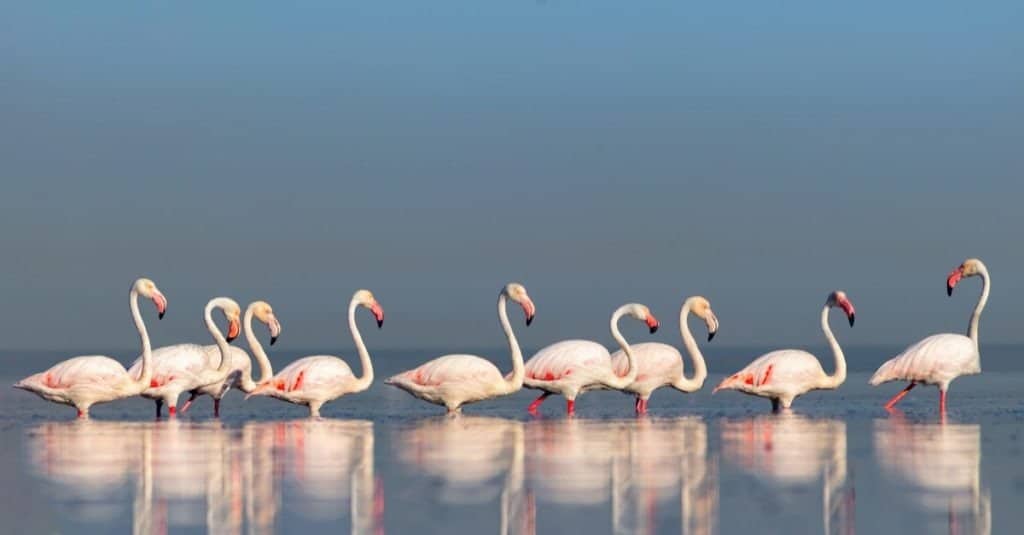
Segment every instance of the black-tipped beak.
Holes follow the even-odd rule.
[[[658,329],[658,325],[652,325],[654,326],[650,326],[649,331],[652,334],[656,333]]]
[[[708,333],[707,341],[710,342],[715,336],[717,331],[712,331]]]
[[[953,292],[953,286],[947,283],[947,296],[951,296]]]
[[[855,322],[855,314],[851,314],[848,318],[850,327],[853,327]]]
[[[377,321],[377,325],[379,329],[382,328],[384,321],[383,319],[378,319]]]
[[[270,339],[270,344],[272,347],[275,343],[277,339],[277,337],[276,336],[272,336]]]
[[[534,317],[534,315],[531,315],[526,318],[526,325],[529,326],[532,324]]]
[[[159,312],[158,317],[158,319],[163,319],[165,315],[166,311],[166,310]]]

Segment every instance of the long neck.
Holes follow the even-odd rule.
[[[672,385],[679,390],[686,392],[693,392],[699,390],[703,385],[707,376],[707,370],[705,361],[701,352],[689,328],[687,320],[691,310],[692,304],[692,300],[687,300],[682,306],[679,319],[680,323],[680,330],[684,345],[693,362],[694,368],[694,374],[692,378],[688,378],[681,372],[679,377]]]
[[[218,367],[216,371],[220,374],[227,375],[229,370],[230,363],[229,346],[226,340],[212,318],[212,311],[217,305],[215,300],[208,303],[204,311],[204,319],[208,330],[213,337],[219,349],[221,359]]]
[[[366,390],[371,384],[374,378],[374,373],[369,353],[363,341],[355,320],[355,313],[359,305],[357,301],[353,300],[350,304],[348,311],[348,322],[351,333],[358,352],[363,373],[356,381],[357,391]]]
[[[244,319],[244,329],[247,342],[260,368],[259,384],[268,381],[273,377],[272,365],[259,340],[254,334],[252,326],[252,322],[254,315],[254,308],[250,306],[247,308]],[[243,384],[242,389],[250,392],[257,386],[254,384]],[[243,383],[252,383],[251,377],[243,375]]]
[[[509,321],[506,308],[507,297],[504,292],[499,297],[497,304],[499,320],[507,339],[511,355],[512,365],[512,373],[504,381],[509,393],[521,390],[525,374],[523,358],[518,341],[515,336]]]
[[[968,335],[974,342],[977,347],[979,340],[978,330],[980,317],[989,297],[990,289],[990,278],[987,270],[982,266],[978,274],[982,278],[983,284],[982,291],[978,301],[970,319],[968,331]]]
[[[821,315],[821,325],[826,338],[833,353],[835,361],[835,371],[833,375],[828,376],[827,375],[822,388],[835,389],[845,381],[847,373],[846,362],[842,351],[829,325],[829,314],[830,308],[827,304],[823,309]]]
[[[147,330],[140,312],[138,304],[138,292],[133,288],[130,293],[130,307],[132,316],[136,327],[141,339],[142,351],[142,370],[140,376],[135,382],[139,387],[144,389],[149,387],[152,376],[152,356],[151,345]]]
[[[630,346],[619,331],[618,323],[621,318],[627,312],[627,306],[618,308],[610,319],[610,328],[612,336],[619,345],[626,355],[628,364],[627,372],[624,376],[611,378],[606,384],[612,388],[619,389],[624,388],[635,381],[638,372],[634,355]]]

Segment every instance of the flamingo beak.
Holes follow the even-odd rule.
[[[371,311],[375,317],[379,329],[382,327],[384,322],[384,313],[382,308],[379,303],[376,302],[375,301],[371,307]]]
[[[653,314],[648,314],[646,319],[646,323],[649,327],[649,331],[651,334],[656,333],[659,327],[659,322]]]
[[[237,338],[240,332],[240,321],[236,318],[230,319],[228,333],[226,337],[226,341],[230,343]]]
[[[167,306],[167,300],[162,294],[158,292],[154,292],[152,299],[156,308],[158,312],[158,318],[161,319],[163,318],[166,312]]]
[[[855,309],[851,302],[847,300],[843,300],[838,303],[840,307],[844,312],[847,315],[850,326],[853,327],[855,322]]]
[[[947,296],[951,296],[954,288],[963,276],[963,266],[961,266],[956,269],[952,271],[949,275],[947,279]]]
[[[281,332],[281,327],[280,323],[275,319],[277,318],[272,318],[268,326],[270,331],[271,336],[270,341],[270,345],[274,345],[279,336]]]
[[[535,306],[530,299],[526,299],[521,305],[524,311],[526,319],[526,325],[530,326],[535,316]]]
[[[714,313],[709,310],[708,312],[708,316],[706,321],[708,329],[708,334],[707,341],[710,342],[715,336],[719,327],[719,323]]]

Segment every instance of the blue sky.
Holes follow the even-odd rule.
[[[532,1],[342,2],[106,3],[102,6],[19,3],[0,7],[0,157],[5,182],[0,202],[0,245],[5,261],[0,283],[3,347],[76,350],[136,345],[124,301],[128,286],[139,274],[154,278],[171,300],[169,317],[151,330],[157,344],[204,339],[198,315],[213,294],[272,301],[286,330],[281,342],[292,347],[349,346],[341,315],[354,289],[374,289],[389,317],[370,344],[382,347],[477,347],[502,344],[492,306],[498,288],[509,279],[526,283],[538,306],[538,321],[519,337],[531,347],[574,336],[608,341],[607,316],[626,300],[646,302],[670,326],[685,295],[707,295],[722,321],[721,344],[818,345],[817,313],[830,289],[845,288],[858,308],[857,328],[837,330],[847,343],[908,343],[934,331],[963,331],[979,285],[971,280],[950,300],[944,293],[944,276],[967,256],[981,256],[993,271],[994,293],[982,324],[982,341],[1018,342],[1024,259],[1020,246],[1024,119],[1024,6],[1009,1],[976,6],[873,2],[840,6],[811,2],[693,5],[678,2]],[[675,340],[674,327],[655,338]]]

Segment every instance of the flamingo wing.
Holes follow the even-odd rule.
[[[717,388],[731,388],[750,393],[801,390],[820,381],[826,375],[817,358],[803,350],[778,350],[763,355],[738,372],[726,378]]]
[[[154,379],[165,378],[175,375],[195,375],[208,368],[206,352],[203,347],[196,344],[178,344],[159,348],[152,350],[153,374]],[[141,356],[133,362],[128,371],[131,376],[136,379],[141,376],[142,366]]]
[[[595,369],[603,368],[607,369],[611,367],[610,355],[605,347],[595,342],[584,340],[567,340],[550,345],[540,350],[525,363],[525,378],[543,381],[552,381],[562,379],[570,375],[580,368]]]
[[[400,374],[394,378],[411,382],[421,387],[438,386],[443,384],[470,383],[491,384],[502,381],[502,375],[496,366],[488,360],[472,355],[446,355],[428,362],[414,369]]]
[[[123,365],[114,359],[103,356],[78,356],[59,363],[37,376],[42,385],[50,389],[70,388],[87,384],[107,384],[126,379],[126,372]]]
[[[325,387],[336,387],[341,383],[354,379],[354,375],[347,363],[337,357],[320,355],[305,357],[293,362],[274,376],[271,382],[277,390],[289,392],[298,391],[310,391]]]
[[[937,334],[928,337],[914,344],[897,356],[884,363],[875,373],[870,380],[870,384],[876,385],[895,380],[904,380],[932,384],[940,384],[960,375],[980,373],[979,349],[971,338],[957,334]]]

